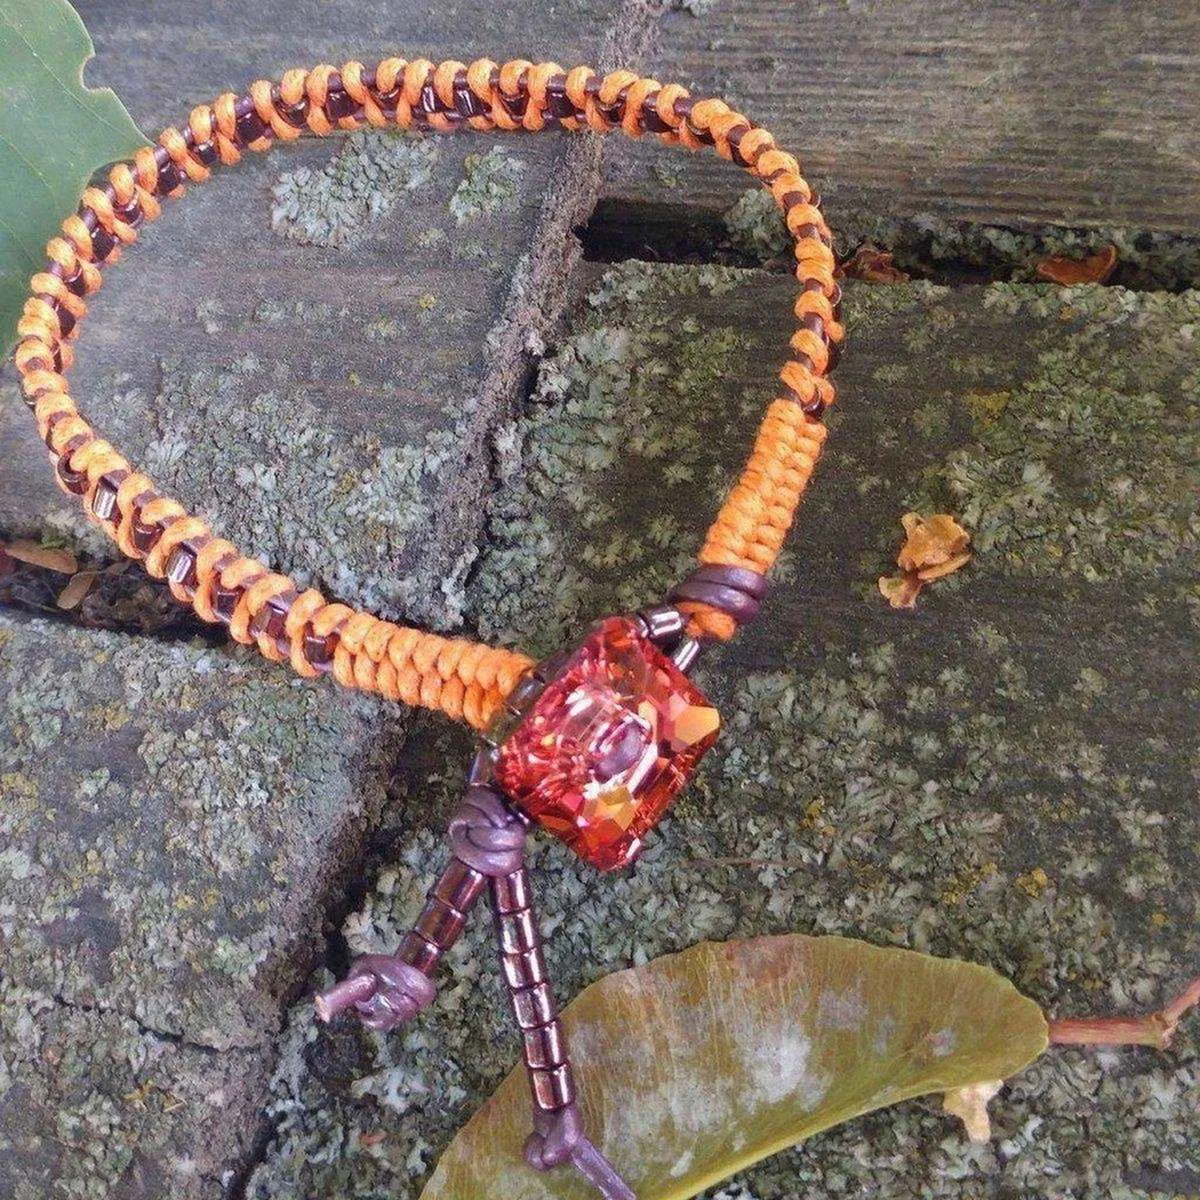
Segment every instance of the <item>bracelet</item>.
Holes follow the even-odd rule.
[[[461,932],[474,901],[489,891],[533,1098],[534,1126],[525,1157],[540,1170],[570,1162],[607,1197],[634,1197],[608,1161],[583,1135],[570,1064],[547,975],[522,852],[528,827],[540,823],[601,870],[628,864],[716,736],[720,717],[686,673],[703,640],[726,640],[758,613],[766,583],[825,440],[824,413],[835,397],[828,378],[844,334],[830,232],[794,156],[778,148],[772,135],[718,99],[694,99],[685,88],[619,70],[600,76],[584,65],[565,71],[554,63],[389,59],[368,70],[360,62],[287,71],[278,83],[257,80],[243,97],[228,93],[191,111],[185,131],[167,128],[155,146],[112,168],[105,187],[92,186],[47,248],[48,268],[34,275],[19,327],[15,363],[62,489],[81,498],[92,520],[205,621],[225,623],[232,637],[309,678],[330,672],[338,683],[440,711],[485,732],[464,799],[449,826],[450,864],[430,890],[424,910],[396,953],[357,959],[347,979],[316,1000],[324,1020],[352,1007],[372,1029],[391,1030],[433,1000],[433,970]],[[335,602],[246,556],[137,470],[79,414],[65,381],[86,302],[101,286],[101,273],[161,210],[161,201],[209,178],[212,168],[309,132],[320,135],[364,126],[429,129],[614,131],[693,149],[709,146],[768,186],[795,240],[798,329],[747,463],[707,534],[696,569],[657,607],[599,622],[579,647],[537,665],[521,653],[411,628]]]
[[[277,85],[258,80],[242,98],[229,93],[192,110],[185,131],[165,129],[157,146],[112,169],[107,186],[87,189],[79,210],[48,245],[49,269],[33,276],[15,354],[25,400],[32,407],[62,488],[82,498],[90,514],[119,546],[207,622],[224,622],[233,638],[309,677],[331,671],[338,682],[446,713],[483,729],[531,660],[521,654],[411,629],[329,601],[238,551],[136,469],[78,413],[64,378],[88,297],[101,286],[101,266],[116,262],[143,222],[158,218],[162,198],[182,195],[182,181],[203,182],[217,163],[236,164],[243,150],[266,150],[276,141],[369,125],[455,130],[620,129],[632,138],[650,132],[669,145],[711,146],[769,186],[796,240],[799,329],[791,341],[796,356],[782,368],[783,394],[768,408],[747,466],[708,533],[699,557],[704,569],[678,590],[694,635],[728,639],[757,609],[756,581],[774,562],[826,435],[820,418],[835,394],[826,376],[843,335],[830,234],[794,157],[776,148],[774,137],[717,99],[694,100],[684,88],[617,70],[602,77],[583,66],[564,73],[556,64],[406,61],[389,58],[370,71],[357,62],[287,72]]]

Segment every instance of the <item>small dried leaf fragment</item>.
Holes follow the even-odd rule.
[[[915,608],[916,600],[922,585],[915,575],[886,576],[880,577],[878,584],[880,592],[893,608]]]
[[[25,540],[18,540],[7,544],[3,548],[11,558],[29,564],[64,574],[73,575],[78,571],[78,564],[74,554],[65,549],[45,547],[36,542]]]
[[[91,590],[99,576],[100,571],[93,569],[76,572],[58,596],[56,602],[58,608],[65,611],[73,610],[79,605]]]
[[[943,1099],[943,1108],[948,1114],[958,1117],[963,1123],[969,1140],[976,1143],[987,1142],[992,1136],[987,1104],[1003,1087],[1003,1080],[991,1080],[972,1084],[946,1092]]]
[[[907,537],[896,558],[902,575],[881,577],[878,582],[879,590],[893,608],[913,608],[923,585],[957,571],[969,561],[971,556],[967,548],[970,542],[970,534],[948,514],[935,514],[927,519],[914,512],[904,514],[901,522]]]
[[[935,514],[927,519],[914,512],[903,515],[901,522],[906,534],[906,540],[897,557],[897,564],[904,571],[916,571],[924,581],[948,573],[943,569],[932,575],[924,574],[957,562],[960,566],[971,536],[948,514]]]
[[[856,249],[850,257],[843,261],[837,272],[838,276],[882,284],[895,284],[908,282],[911,276],[894,265],[892,252],[882,250],[870,244],[864,244]]]
[[[1080,260],[1062,256],[1052,256],[1038,262],[1036,269],[1040,278],[1065,286],[1087,283],[1103,283],[1108,279],[1117,265],[1118,253],[1115,245],[1110,245],[1096,253]]]

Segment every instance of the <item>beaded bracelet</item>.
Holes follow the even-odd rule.
[[[506,983],[522,1039],[535,1112],[525,1158],[539,1170],[570,1163],[610,1199],[634,1197],[611,1164],[583,1135],[572,1072],[545,967],[523,856],[527,830],[538,822],[601,870],[629,864],[717,734],[720,717],[686,673],[703,641],[728,639],[758,612],[766,582],[825,439],[822,417],[835,395],[828,376],[844,334],[829,230],[794,157],[777,147],[772,135],[718,99],[695,99],[683,88],[620,70],[601,76],[584,65],[567,71],[553,63],[387,59],[370,70],[358,62],[293,71],[192,109],[186,130],[165,129],[156,146],[111,169],[106,187],[89,187],[48,248],[49,267],[33,276],[14,358],[61,488],[82,498],[92,520],[205,621],[226,624],[232,637],[309,678],[329,672],[338,682],[463,719],[484,734],[463,801],[449,823],[451,862],[431,889],[420,917],[395,954],[360,957],[345,980],[317,998],[317,1014],[327,1020],[350,1008],[376,1030],[392,1030],[433,1000],[432,974],[484,890],[490,893]],[[599,622],[578,648],[536,665],[522,653],[410,628],[339,604],[244,555],[137,470],[77,412],[65,380],[88,297],[101,286],[101,273],[161,210],[161,200],[209,178],[212,168],[309,132],[321,135],[364,125],[435,130],[615,130],[693,149],[710,146],[768,186],[795,240],[798,327],[778,396],[767,409],[746,465],[707,534],[696,569],[657,607]]]

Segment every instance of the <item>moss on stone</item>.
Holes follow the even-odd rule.
[[[413,553],[410,543],[431,519],[426,500],[431,475],[436,477],[445,430],[435,430],[409,443],[387,444],[369,430],[349,437],[332,426],[302,393],[288,404],[288,420],[280,421],[280,406],[296,384],[290,367],[247,355],[220,369],[191,367],[178,361],[165,361],[157,402],[157,436],[146,445],[143,461],[149,474],[167,488],[185,492],[194,478],[206,478],[206,495],[198,498],[198,509],[247,552],[273,564],[289,564],[301,584],[315,583],[337,596],[351,597],[386,616],[401,615],[409,602],[408,585],[394,565]],[[202,405],[209,423],[203,439],[194,436],[177,416]]]
[[[490,549],[476,574],[474,611],[483,634],[506,641],[533,639],[532,652],[548,653],[592,612],[639,606],[662,594],[690,558],[688,530],[679,519],[702,497],[717,503],[729,480],[728,465],[712,455],[712,431],[682,417],[698,395],[710,397],[740,360],[737,331],[729,325],[704,329],[688,316],[677,329],[669,299],[719,296],[734,286],[738,273],[722,266],[675,273],[667,284],[651,270],[633,262],[607,272],[587,295],[583,320],[574,335],[542,364],[530,411],[519,426],[501,431],[496,440],[500,489],[492,508]],[[747,397],[723,411],[707,410],[719,423],[715,437],[736,438],[752,402]],[[532,629],[527,619],[529,596],[539,595],[541,618]],[[675,338],[689,335],[689,356],[674,354]]]
[[[25,984],[51,987],[67,1001],[136,1014],[154,1028],[221,1047],[252,1042],[274,1024],[271,988],[283,954],[311,952],[316,883],[335,868],[328,853],[377,811],[382,795],[366,764],[377,759],[381,706],[358,695],[330,697],[326,687],[267,677],[251,656],[183,644],[142,643],[111,635],[0,618],[11,635],[0,650],[4,733],[0,775],[5,779],[4,842],[11,856],[4,899],[24,914],[7,943],[7,965]]]
[[[51,1195],[73,1200],[99,1200],[116,1195],[169,1195],[183,1199],[220,1195],[230,1179],[222,1164],[248,1152],[256,1123],[254,1103],[265,1083],[262,1059],[237,1049],[220,1054],[173,1040],[142,1026],[134,1017],[68,1003],[49,993],[23,987],[6,976],[0,984],[0,1188],[12,1200],[42,1200]]]
[[[1200,295],[1137,297],[1121,289],[1092,286],[1052,292],[1027,285],[999,285],[988,290],[987,305],[1018,318],[1033,312],[1042,326],[1028,344],[1016,387],[999,393],[968,392],[957,398],[970,412],[972,439],[931,472],[913,507],[952,508],[974,532],[975,547],[987,564],[1032,577],[1080,576],[1088,580],[1171,581],[1196,554],[1195,465],[1200,458],[1200,375],[1195,368]]]
[[[321,954],[324,899],[383,803],[383,759],[395,750],[400,732],[375,702],[267,672],[249,653],[135,639],[0,616],[0,919],[5,947],[0,1000],[0,1125],[8,1142],[0,1156],[0,1193],[14,1197],[136,1194],[128,1180],[169,1178],[171,1196],[215,1195],[216,1175],[248,1150],[256,1130],[272,1038],[279,1027],[279,1006],[298,969]],[[55,1126],[69,1154],[48,1140]]]
[[[770,192],[761,186],[746,191],[724,215],[724,223],[736,247],[755,256],[762,263],[770,262],[789,252],[792,246],[792,240],[780,210]]]

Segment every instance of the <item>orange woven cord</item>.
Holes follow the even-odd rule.
[[[719,99],[693,99],[684,88],[618,70],[601,77],[584,65],[565,71],[554,63],[387,59],[370,70],[358,62],[288,71],[277,84],[258,80],[243,97],[228,93],[191,111],[185,129],[166,128],[157,145],[112,168],[106,187],[90,187],[47,248],[48,268],[34,275],[20,323],[15,361],[61,488],[82,498],[89,514],[130,558],[140,560],[204,621],[226,623],[232,637],[308,677],[330,672],[339,683],[444,712],[482,729],[533,660],[519,653],[405,627],[341,605],[244,555],[134,469],[77,411],[65,380],[88,297],[101,287],[101,274],[161,211],[161,201],[209,178],[214,166],[236,164],[245,150],[263,151],[279,140],[362,127],[539,131],[548,127],[653,136],[694,150],[707,145],[745,168],[770,189],[796,241],[799,328],[791,343],[795,356],[782,369],[783,392],[768,408],[750,459],[709,531],[700,556],[701,563],[766,573],[777,557],[826,435],[821,417],[835,395],[827,377],[843,335],[829,230],[794,157],[776,147],[773,137]],[[735,618],[705,603],[686,601],[691,633],[725,640],[737,630]]]

